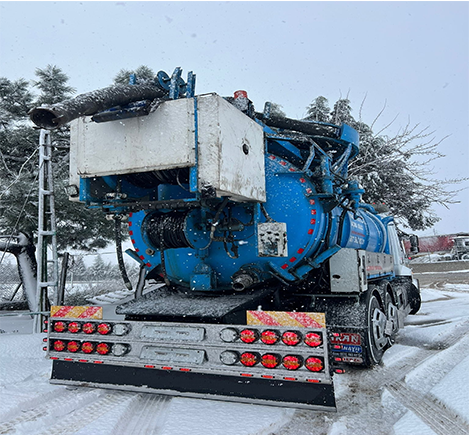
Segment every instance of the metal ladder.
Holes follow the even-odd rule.
[[[50,132],[43,129],[40,131],[39,144],[39,186],[38,209],[38,229],[37,260],[37,310],[40,314],[35,317],[34,326],[34,332],[42,332],[44,328],[45,315],[43,313],[49,311],[49,306],[48,289],[51,288],[54,299],[54,303],[57,304],[58,298],[58,261],[56,231],[56,220],[54,196],[53,176],[52,165],[52,149]]]

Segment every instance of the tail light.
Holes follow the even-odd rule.
[[[302,365],[303,361],[301,357],[296,355],[288,355],[283,358],[283,359],[282,363],[285,368],[289,370],[295,370],[299,369]]]
[[[291,331],[287,331],[282,334],[282,342],[289,346],[294,346],[300,343],[301,341],[301,335],[299,332]]]
[[[235,342],[239,337],[239,333],[236,329],[232,328],[226,328],[220,331],[220,338],[225,342]]]
[[[81,327],[80,323],[76,322],[70,322],[68,325],[68,331],[72,333],[77,333],[80,331]]]
[[[310,332],[305,335],[304,340],[305,344],[311,347],[317,347],[321,345],[322,343],[322,335],[318,333]]]
[[[100,343],[96,346],[96,350],[99,354],[104,355],[108,355],[111,350],[110,346],[108,344],[104,343]]]
[[[65,343],[61,340],[55,340],[53,344],[53,349],[56,351],[60,352],[64,350],[66,346],[65,347]]]
[[[112,329],[110,324],[106,323],[102,323],[98,325],[97,329],[98,333],[102,335],[106,335],[110,333]]]
[[[319,372],[323,370],[324,368],[324,363],[322,359],[315,357],[310,357],[306,359],[305,363],[305,367],[309,370],[313,372]]]
[[[250,352],[246,352],[241,355],[240,360],[240,361],[243,365],[247,367],[251,367],[255,365],[259,362],[260,357],[259,354]]]
[[[83,352],[88,354],[93,352],[94,350],[94,344],[90,342],[84,342],[82,345],[81,349]]]
[[[276,343],[279,341],[280,337],[277,331],[271,330],[266,330],[261,333],[261,337],[260,339],[264,344],[271,345]]]
[[[54,331],[59,333],[65,331],[65,330],[67,327],[66,323],[61,321],[56,321],[58,322],[54,322],[53,327]]]
[[[122,356],[126,354],[129,350],[129,346],[125,344],[117,343],[112,346],[112,354],[115,356]]]
[[[244,329],[240,334],[240,339],[245,343],[250,344],[255,342],[259,338],[259,334],[256,330],[248,329]]]
[[[95,330],[95,326],[93,323],[87,322],[82,325],[82,329],[84,333],[89,334],[90,334],[94,333],[96,329]]]
[[[80,345],[78,342],[74,341],[69,341],[67,345],[67,350],[70,352],[74,353],[78,351],[80,347]]]
[[[263,354],[261,358],[261,364],[266,368],[275,368],[280,364],[281,358],[276,354]]]
[[[239,360],[239,355],[237,352],[233,351],[223,351],[220,355],[220,360],[223,364],[228,365],[232,365],[236,364]]]

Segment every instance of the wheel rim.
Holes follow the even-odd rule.
[[[378,350],[382,350],[386,346],[387,342],[387,338],[385,333],[387,318],[385,314],[379,307],[375,307],[372,312],[372,326],[371,330],[373,342]]]

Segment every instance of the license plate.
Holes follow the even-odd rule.
[[[331,339],[331,343],[334,344],[341,344],[346,345],[344,344],[353,345],[361,345],[361,338],[360,334],[352,333],[341,333],[338,335],[332,335]]]

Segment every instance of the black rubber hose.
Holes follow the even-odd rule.
[[[116,251],[119,270],[125,285],[129,290],[133,289],[129,278],[128,277],[122,253],[122,249],[121,226],[121,219],[115,217],[115,233]]]

